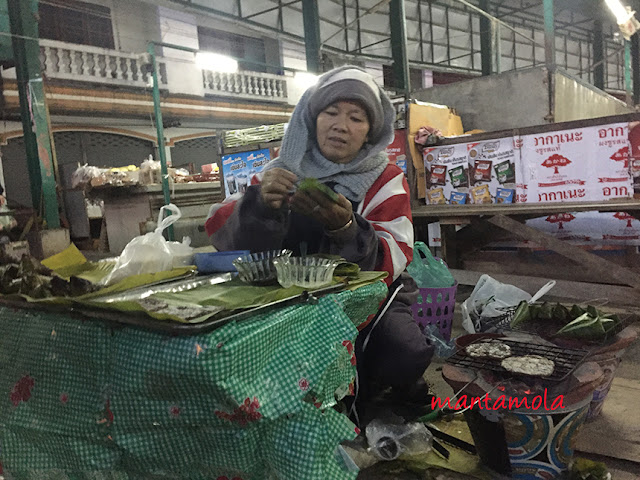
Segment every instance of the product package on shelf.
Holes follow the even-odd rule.
[[[390,163],[394,164],[401,168],[405,174],[407,174],[406,155],[406,148],[407,136],[406,130],[395,130],[395,134],[393,142],[387,146],[386,151]]]
[[[423,154],[426,182],[426,204],[461,204],[468,203],[469,183],[467,156],[467,149],[465,144],[451,145],[424,149]]]
[[[258,174],[270,160],[270,153],[269,149],[262,149],[249,152],[225,155],[222,158],[222,170],[225,192],[227,197],[236,193],[245,193],[254,176]]]
[[[467,144],[468,166],[470,186],[470,203],[513,203],[515,199],[517,157],[513,137],[492,140]]]

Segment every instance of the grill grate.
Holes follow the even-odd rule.
[[[590,353],[585,350],[564,348],[551,345],[543,345],[532,343],[530,341],[504,337],[494,339],[508,345],[511,349],[511,356],[538,355],[554,362],[554,372],[548,377],[535,377],[545,381],[556,382],[564,380],[585,358]],[[447,363],[460,367],[478,370],[486,370],[510,376],[531,378],[533,377],[508,371],[501,366],[501,360],[496,359],[472,357],[466,354],[465,349],[461,349],[447,359]],[[478,339],[482,341],[487,339]]]

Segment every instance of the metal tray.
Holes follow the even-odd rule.
[[[232,321],[240,321],[253,316],[266,313],[273,309],[300,304],[315,304],[319,298],[325,295],[342,291],[346,288],[347,282],[338,284],[312,291],[305,291],[298,295],[257,307],[244,310],[224,311],[198,323],[184,323],[168,320],[160,320],[151,317],[144,312],[131,312],[127,314],[105,308],[77,304],[72,306],[47,304],[0,297],[0,305],[28,310],[67,314],[72,317],[84,320],[100,320],[115,326],[132,326],[156,332],[174,335],[196,335],[210,332]],[[143,287],[127,292],[127,299],[142,298],[139,296],[128,296],[148,291],[149,287]],[[154,292],[169,291],[175,287],[173,284],[164,284],[154,287]],[[104,299],[115,302],[115,298],[110,300],[111,296],[93,298],[92,300],[110,303]],[[188,284],[195,280],[190,278],[176,282],[176,286]],[[202,281],[211,281],[208,277]],[[111,297],[122,298],[115,295]]]

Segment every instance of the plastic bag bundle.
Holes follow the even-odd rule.
[[[411,455],[426,454],[431,450],[432,446],[433,437],[424,424],[420,423],[411,423],[405,424],[403,420],[399,417],[394,416],[386,420],[382,420],[377,418],[370,422],[366,428],[366,436],[370,451],[379,459],[389,461],[394,460],[402,455]]]
[[[112,272],[102,281],[103,285],[111,285],[127,277],[134,275],[160,272],[173,269],[176,264],[184,264],[193,253],[193,249],[190,245],[190,237],[183,238],[183,242],[169,242],[163,237],[162,232],[181,218],[181,213],[178,207],[173,204],[162,206],[159,214],[157,228],[152,232],[136,237],[129,242],[117,260]],[[165,212],[172,213],[164,219]]]
[[[522,301],[528,301],[532,298],[530,294],[512,285],[502,283],[494,279],[488,275],[482,275],[479,279],[471,295],[462,305],[463,326],[467,332],[474,333],[480,330],[480,318],[493,318],[501,316],[505,314],[505,308],[516,306]]]
[[[83,166],[78,165],[78,167],[73,173],[71,178],[71,182],[72,188],[77,188],[86,185],[90,183],[92,179],[97,178],[105,174],[107,170],[93,166],[89,166],[88,164],[81,165]]]
[[[407,266],[407,270],[420,288],[437,288],[450,287],[454,285],[455,281],[444,261],[434,258],[426,244],[422,242],[415,242],[414,247],[414,254],[412,262]]]

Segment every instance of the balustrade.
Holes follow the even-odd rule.
[[[95,47],[41,39],[40,44],[40,61],[44,76],[53,79],[68,80],[136,87],[147,87],[151,75],[142,65],[144,61],[140,55]],[[202,77],[203,93],[217,96],[288,103],[287,82],[293,77],[246,71],[231,73],[225,73],[203,70]],[[175,92],[180,92],[180,86],[167,75],[167,65],[172,60],[158,57],[157,61],[160,86]]]
[[[58,79],[93,82],[142,87],[146,87],[149,79],[149,72],[143,72],[141,65],[141,59],[139,55],[89,46],[73,44],[43,39],[40,43],[40,53],[41,67],[45,76],[54,79]],[[166,87],[168,82],[164,60],[158,59],[159,80],[161,85]]]
[[[247,72],[225,73],[206,70],[203,73],[203,82],[205,93],[210,94],[250,99],[275,101],[282,102],[287,102],[287,80],[291,78],[280,75],[267,74],[256,72]]]

